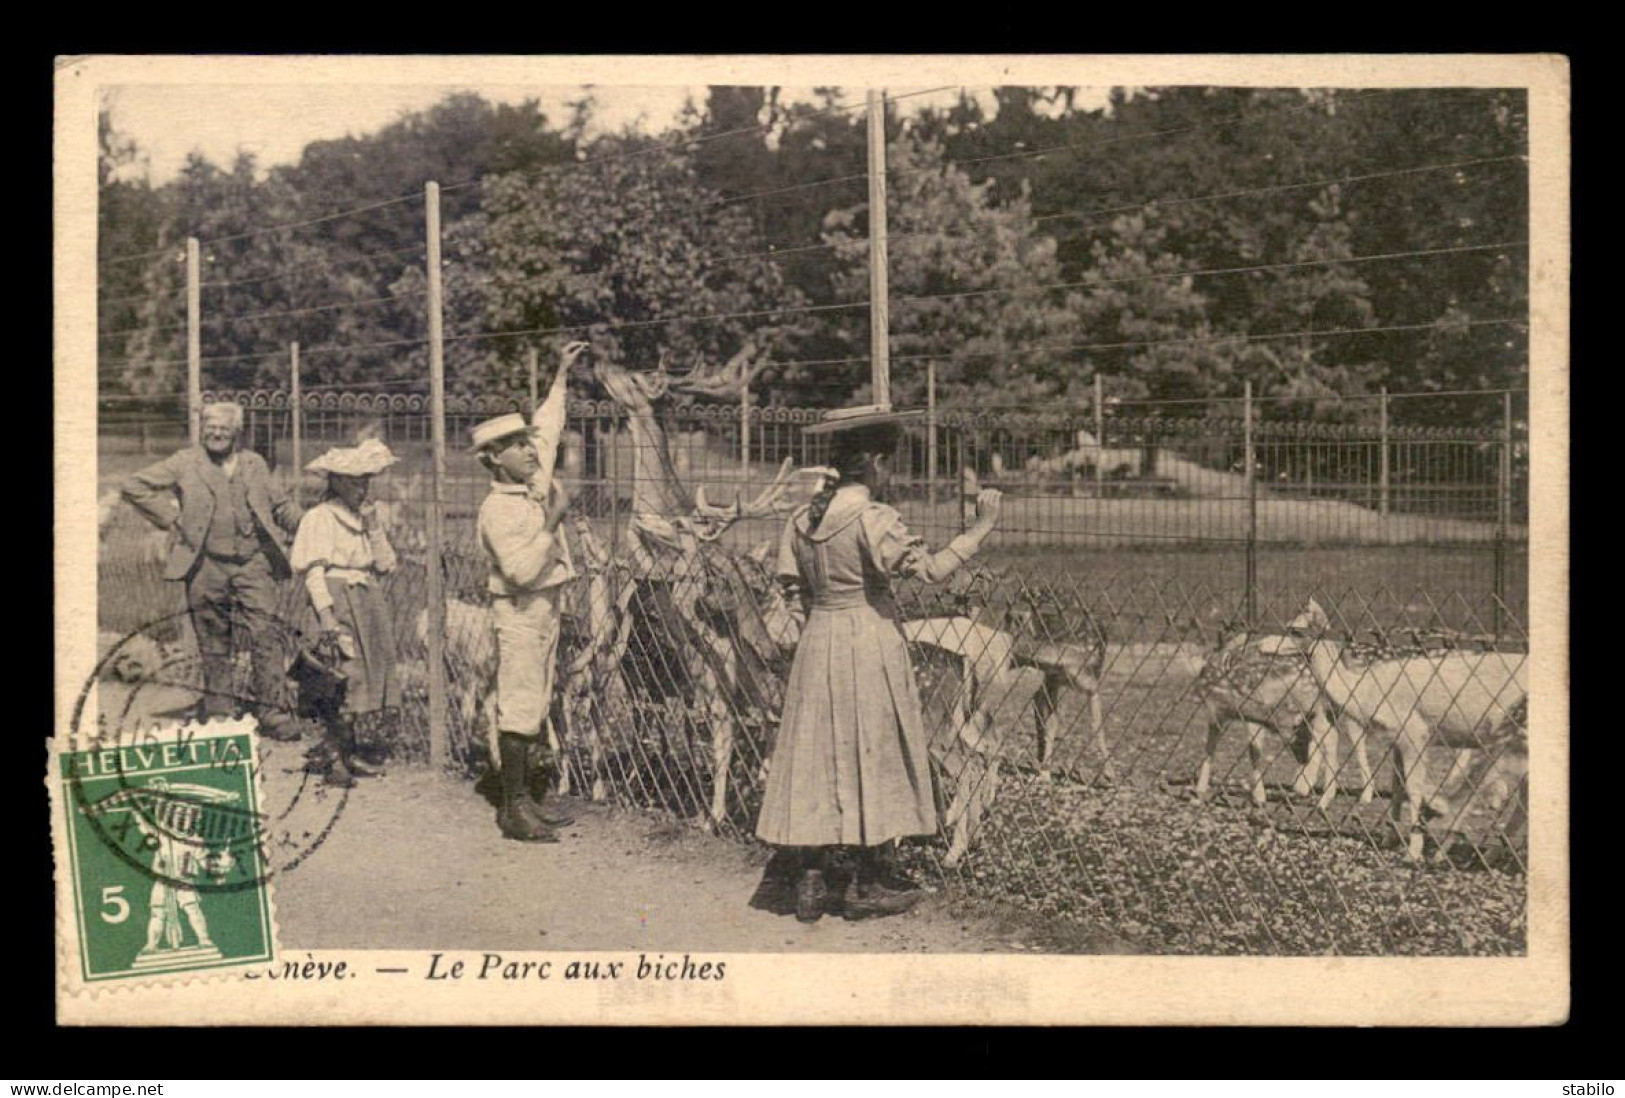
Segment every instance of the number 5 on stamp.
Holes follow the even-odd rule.
[[[190,726],[162,733],[139,745],[66,752],[60,756],[81,971],[86,982],[245,965],[274,959],[265,847],[266,821],[259,802],[258,765],[252,733],[241,728],[211,733]]]

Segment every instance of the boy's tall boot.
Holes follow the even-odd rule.
[[[502,803],[498,815],[498,826],[504,836],[517,841],[534,842],[558,842],[558,837],[547,824],[543,823],[527,791],[529,739],[516,733],[501,732],[498,737],[501,760]]]

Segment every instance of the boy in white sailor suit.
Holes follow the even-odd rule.
[[[477,523],[478,539],[490,565],[489,587],[498,658],[496,709],[502,790],[498,822],[502,835],[518,841],[558,842],[554,828],[572,823],[571,817],[549,813],[530,796],[527,786],[529,748],[538,740],[550,707],[560,628],[559,587],[576,577],[566,539],[558,531],[569,497],[553,477],[565,416],[567,374],[589,345],[574,341],[566,346],[546,397],[528,424],[515,412],[480,423],[472,431],[472,448],[492,477],[491,491],[480,508]]]

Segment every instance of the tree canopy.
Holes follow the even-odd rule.
[[[891,114],[887,128],[891,381],[896,400],[921,401],[927,363],[934,364],[944,405],[1079,400],[1098,377],[1118,398],[1190,401],[1253,392],[1301,403],[1305,415],[1340,415],[1332,395],[1520,387],[1527,383],[1527,117],[1521,92],[1490,89],[1310,90],[1181,87],[1117,90],[1104,108],[1084,108],[1071,88],[999,88],[990,111],[968,95],[947,108]],[[177,179],[158,187],[130,174],[142,151],[103,114],[100,131],[101,383],[104,396],[163,398],[185,385],[184,238],[200,239],[205,387],[285,386],[289,342],[300,341],[307,386],[421,389],[425,361],[424,182],[441,183],[448,381],[468,393],[522,384],[524,352],[583,333],[628,360],[726,358],[747,347],[768,363],[757,391],[776,402],[838,405],[866,395],[869,356],[865,118],[823,88],[816,103],[787,103],[775,88],[717,87],[666,132],[588,136],[590,100],[555,122],[533,101],[510,107],[460,93],[370,135],[309,144],[298,163],[264,171],[247,155],[224,167],[194,155]],[[1462,416],[1449,402],[1417,402],[1406,415]]]

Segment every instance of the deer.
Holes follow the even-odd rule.
[[[1004,742],[1011,729],[995,720],[996,712],[1009,704],[1025,710],[1040,689],[1033,676],[1021,676],[1015,657],[1015,640],[1009,633],[964,616],[914,618],[901,623],[902,631],[928,668],[946,671],[960,680],[954,685],[928,679],[923,701],[946,687],[949,691],[946,723],[933,732],[930,752],[940,777],[938,784],[941,823],[949,841],[943,864],[949,867],[959,864],[995,799],[1004,763]]]
[[[962,618],[992,627],[1008,641],[1009,657],[1015,667],[1036,669],[1043,674],[1042,687],[1029,699],[1036,737],[1038,771],[1042,778],[1050,779],[1058,747],[1065,737],[1061,719],[1062,704],[1070,696],[1079,696],[1087,716],[1087,734],[1102,760],[1102,776],[1109,782],[1116,778],[1105,738],[1100,688],[1107,648],[1107,635],[1080,600],[1067,600],[1058,590],[1008,577],[982,564],[973,564],[956,572],[944,585],[911,585],[903,601],[906,618],[944,622]],[[980,637],[956,628],[935,631],[945,637]],[[963,717],[967,698],[954,698],[957,717]],[[975,652],[951,649],[951,655],[976,659]],[[1005,599],[1003,594],[1013,588],[1015,596]]]
[[[1380,728],[1393,734],[1393,793],[1389,813],[1412,861],[1421,860],[1426,839],[1423,821],[1424,804],[1440,815],[1449,815],[1449,794],[1442,788],[1428,795],[1424,752],[1431,744],[1478,753],[1478,763],[1464,768],[1452,765],[1452,773],[1465,769],[1457,789],[1466,788],[1469,796],[1503,753],[1527,758],[1528,659],[1517,653],[1452,651],[1359,663],[1347,659],[1346,645],[1329,637],[1331,622],[1318,601],[1311,599],[1289,627],[1305,649],[1316,687],[1330,704],[1368,729]]]
[[[784,497],[795,475],[793,458],[784,459],[771,483],[747,503],[737,494],[729,505],[712,504],[702,487],[691,494],[680,481],[654,404],[675,394],[735,399],[765,365],[753,340],[748,340],[721,366],[697,360],[688,374],[671,375],[664,352],[653,371],[633,372],[603,356],[593,357],[592,376],[626,413],[634,445],[632,504],[627,529],[634,581],[654,591],[654,609],[681,652],[678,668],[663,668],[656,678],[669,678],[674,670],[687,684],[655,683],[697,697],[705,709],[711,735],[709,822],[715,827],[725,818],[729,771],[741,720],[775,718],[776,679],[764,671],[781,653],[781,644],[764,620],[763,607],[772,597],[751,583],[748,563],[715,543],[734,525],[746,519],[782,517],[789,509]]]
[[[1294,743],[1300,729],[1307,731],[1307,745],[1293,789],[1299,796],[1308,797],[1319,785],[1318,809],[1326,811],[1338,791],[1336,778],[1341,714],[1332,713],[1310,670],[1308,653],[1294,637],[1237,630],[1222,638],[1199,672],[1193,689],[1208,713],[1208,734],[1194,789],[1197,799],[1207,800],[1217,747],[1227,727],[1240,723],[1249,731],[1250,799],[1259,808],[1268,800],[1264,780],[1266,738],[1271,732],[1287,743]],[[1374,797],[1371,768],[1363,728],[1350,734],[1361,776],[1360,804],[1369,803]]]

